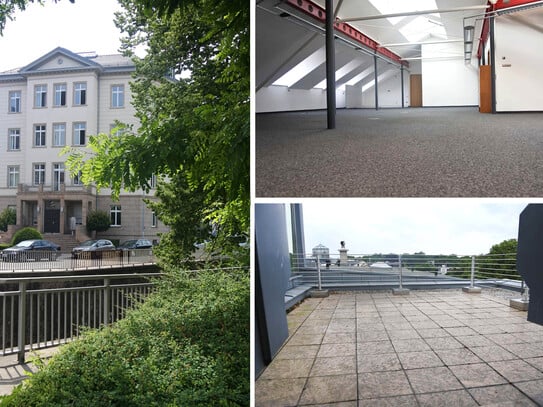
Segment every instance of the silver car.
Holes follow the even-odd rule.
[[[100,239],[98,240],[88,240],[82,243],[78,246],[72,249],[72,258],[86,258],[85,253],[88,253],[88,258],[94,258],[93,254],[98,254],[98,252],[113,251],[117,249],[110,240],[104,239]]]

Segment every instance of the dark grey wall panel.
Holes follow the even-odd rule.
[[[291,274],[287,235],[285,206],[281,204],[255,204],[255,319],[255,340],[260,341],[255,346],[255,353],[260,352],[255,357],[255,373],[257,377],[275,355],[288,337],[288,328],[284,303],[284,298],[288,283]]]
[[[528,312],[528,321],[543,325],[543,267],[541,262],[543,250],[543,204],[529,204],[520,215],[517,257],[517,267],[518,271],[526,282],[530,290],[530,300]]]

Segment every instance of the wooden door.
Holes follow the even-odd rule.
[[[410,107],[422,107],[422,74],[410,74]]]
[[[480,93],[480,98],[479,113],[492,113],[492,96],[491,73],[491,65],[483,65],[479,67]]]

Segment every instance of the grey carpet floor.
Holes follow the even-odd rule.
[[[256,118],[255,163],[256,197],[543,197],[543,113],[479,114],[476,108],[458,108],[435,108],[371,110],[338,110],[336,118],[336,130],[326,130],[326,111],[257,114]]]

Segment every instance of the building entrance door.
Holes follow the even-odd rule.
[[[44,212],[44,233],[60,233],[60,210],[59,206],[60,206],[58,201],[47,201],[46,206]]]

